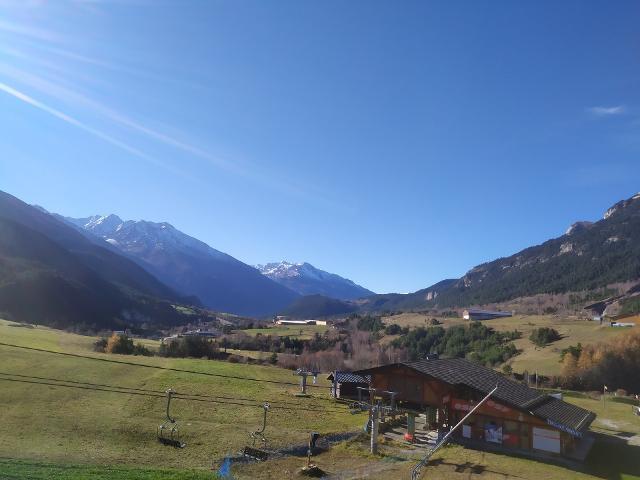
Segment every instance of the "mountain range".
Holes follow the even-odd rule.
[[[256,269],[180,231],[167,222],[160,222],[124,220],[115,215],[95,216],[83,218],[73,218],[65,217],[65,221],[87,234],[105,242],[135,262],[168,286],[184,295],[195,296],[207,307],[214,310],[258,317],[275,314],[299,297],[297,293],[263,275]]]
[[[341,276],[321,270],[308,263],[292,263],[284,261],[276,263],[269,263],[262,265],[256,265],[257,269],[264,275],[280,284],[285,286],[301,295],[320,295],[341,300],[350,300],[375,295],[373,292]]]
[[[128,325],[167,325],[188,321],[175,305],[205,306],[210,309],[250,316],[263,317],[279,313],[305,317],[339,315],[350,313],[453,308],[497,303],[528,296],[574,292],[592,292],[614,284],[639,282],[640,278],[640,194],[616,203],[597,222],[577,221],[563,235],[509,256],[476,266],[459,279],[448,279],[410,294],[375,294],[351,281],[304,263],[279,262],[252,267],[178,230],[167,222],[125,221],[115,215],[67,218],[27,204],[5,192],[0,192],[0,316],[56,326],[92,329]]]
[[[4,192],[0,192],[0,312],[2,317],[61,327],[77,327],[91,329],[152,322],[168,324],[181,322],[180,316],[171,303],[184,303],[184,297],[164,284],[133,261],[112,251],[107,244],[101,245],[88,239],[74,229],[38,208],[31,206]]]
[[[609,207],[600,221],[593,222],[583,221],[575,223],[561,236],[523,250],[515,254],[476,266],[459,279],[445,280],[425,289],[409,294],[375,295],[364,300],[359,307],[365,310],[393,310],[462,307],[495,303],[538,294],[554,294],[570,292],[593,291],[615,283],[640,280],[640,193]]]

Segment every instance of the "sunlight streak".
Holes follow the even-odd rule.
[[[125,151],[130,154],[145,160],[155,165],[180,175],[191,180],[196,180],[192,177],[185,174],[183,170],[176,169],[152,157],[136,148],[86,124],[75,118],[43,103],[16,89],[0,81],[0,90],[27,104],[40,110],[105,141]]]

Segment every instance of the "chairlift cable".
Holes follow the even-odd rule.
[[[169,367],[164,367],[133,362],[110,359],[82,355],[24,346],[0,342],[0,346],[22,349],[77,358],[99,361],[104,362],[162,370],[200,375],[209,376],[246,381],[251,381],[292,386],[299,386],[298,383],[274,380],[263,379],[248,377],[244,377],[207,372],[201,372],[192,370],[188,370]],[[312,384],[307,386],[315,388],[328,388],[325,386]]]
[[[62,387],[96,391],[108,393],[114,393],[162,398],[166,396],[165,392],[156,391],[110,385],[102,385],[54,379],[49,379],[45,377],[32,377],[21,375],[8,374],[0,372],[0,381],[8,381],[31,384]],[[256,407],[262,405],[253,403],[239,403],[243,401],[248,401],[255,402],[255,399],[248,399],[232,397],[225,397],[225,400],[217,400],[213,397],[197,398],[190,394],[184,394],[176,393],[173,398],[183,400],[205,402],[238,406]],[[325,407],[315,408],[310,408],[302,406],[290,407],[278,405],[272,405],[272,408],[282,410],[307,411],[315,412],[328,411]],[[4,378],[1,376],[15,376],[23,378]],[[331,410],[336,413],[340,410]],[[72,385],[64,384],[66,382]]]
[[[0,375],[10,376],[22,378],[27,378],[33,380],[43,380],[47,381],[68,383],[94,387],[111,388],[121,390],[130,390],[139,392],[152,393],[164,396],[167,392],[159,390],[153,390],[134,387],[129,387],[106,384],[100,384],[55,378],[18,374],[0,371]],[[233,397],[213,395],[196,394],[184,392],[175,392],[174,398],[182,397],[196,397],[204,399],[218,399],[238,401],[255,402],[260,400],[253,398]],[[307,404],[306,407],[316,407],[324,410],[331,411],[341,412],[344,410],[337,408],[327,407],[315,404]],[[298,404],[279,400],[269,400],[269,404],[274,404],[291,405],[298,409]]]

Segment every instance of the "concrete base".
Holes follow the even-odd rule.
[[[315,464],[311,464],[302,468],[299,472],[300,475],[310,477],[316,478],[320,478],[324,476],[325,472],[316,465]]]

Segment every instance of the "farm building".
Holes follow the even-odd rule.
[[[633,314],[621,314],[607,317],[607,319],[611,321],[613,327],[614,323],[618,324],[622,324],[626,326],[633,326],[640,325],[640,314],[637,313]]]
[[[371,381],[371,377],[367,375],[363,376],[348,372],[334,371],[326,378],[332,382],[331,392],[331,396],[338,399],[350,399],[355,400],[360,398],[359,388],[369,388],[369,382]]]
[[[214,338],[220,336],[220,331],[216,330],[212,330],[196,329],[197,330],[193,330],[185,332],[180,336],[192,336],[203,337]]]
[[[487,320],[496,318],[507,317],[511,317],[513,312],[491,311],[475,309],[468,309],[463,311],[463,318],[467,320]]]
[[[296,320],[276,318],[275,323],[277,325],[327,325],[327,320]]]
[[[437,359],[387,365],[355,372],[360,376],[371,375],[371,386],[381,392],[388,391],[396,392],[397,407],[408,414],[407,425],[411,425],[416,414],[426,414],[435,430],[446,431],[461,420],[469,410],[497,385],[499,389],[451,436],[454,441],[479,449],[509,452],[532,457],[562,461],[583,461],[591,447],[593,440],[587,432],[596,414],[507,378],[490,369],[466,360],[457,359]]]
[[[162,342],[167,344],[172,342],[180,338],[187,337],[196,337],[215,338],[220,336],[220,332],[216,330],[207,330],[198,329],[180,333],[175,334],[163,338]]]

